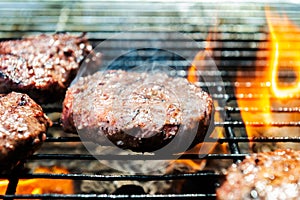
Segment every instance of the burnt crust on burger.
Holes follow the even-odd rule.
[[[185,78],[175,77],[170,77],[163,73],[158,73],[152,74],[148,73],[128,72],[120,70],[99,72],[89,76],[81,78],[73,85],[68,90],[63,104],[62,123],[65,131],[70,132],[79,132],[83,136],[95,142],[100,141],[105,137],[115,145],[123,149],[129,149],[136,152],[149,152],[157,150],[170,143],[175,136],[180,137],[180,143],[191,141],[191,147],[203,140],[210,124],[213,104],[210,96],[200,88],[188,82]]]

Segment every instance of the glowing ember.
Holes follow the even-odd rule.
[[[241,109],[241,114],[242,118],[245,123],[248,136],[299,136],[300,131],[298,127],[271,127],[272,123],[277,122],[288,122],[299,121],[300,114],[296,112],[271,112],[275,109],[290,111],[288,108],[299,108],[300,104],[298,99],[300,92],[300,29],[295,25],[285,16],[279,16],[266,9],[266,17],[270,33],[268,42],[266,47],[261,44],[261,49],[267,48],[267,64],[261,67],[261,62],[257,61],[255,75],[255,77],[245,77],[238,73],[237,80],[238,84],[236,88],[236,92],[238,100],[238,104]],[[251,126],[251,122],[259,122],[263,124],[262,128]],[[259,51],[257,55],[258,59],[264,59],[265,55],[263,51]],[[294,145],[284,147],[294,148]]]
[[[48,194],[52,193],[65,194],[74,194],[74,191],[73,186],[74,188],[73,180],[69,180],[49,179],[20,179],[16,190],[16,194]],[[66,169],[58,167],[47,168],[45,167],[39,167],[33,172],[36,173],[57,174],[65,174],[69,173]],[[8,184],[8,180],[1,180],[0,183],[0,194],[4,195]]]

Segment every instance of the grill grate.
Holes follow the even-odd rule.
[[[104,175],[76,173],[68,174],[20,173],[20,169],[17,168],[13,174],[7,175],[2,175],[1,178],[9,179],[9,185],[7,189],[6,195],[0,195],[0,198],[7,199],[17,198],[20,199],[86,199],[90,198],[107,199],[139,199],[143,198],[160,199],[180,199],[184,198],[193,199],[215,199],[216,196],[214,192],[176,194],[157,194],[153,195],[147,194],[83,194],[82,193],[65,195],[59,194],[19,195],[14,195],[19,179],[45,178],[50,179],[69,179],[76,180],[105,181],[123,181],[125,180],[146,181],[182,180],[204,180],[208,178],[215,181],[212,185],[213,189],[218,185],[223,176],[223,173],[212,171],[200,171],[196,173],[189,173],[169,175],[162,176],[158,175]],[[215,160],[231,160],[237,162],[243,159],[249,153],[241,153],[240,146],[241,143],[256,142],[260,143],[271,142],[300,142],[300,137],[256,137],[236,136],[235,129],[239,129],[244,130],[245,123],[240,120],[233,119],[230,115],[238,114],[242,110],[248,110],[248,108],[242,108],[230,105],[231,102],[235,102],[237,96],[233,93],[229,93],[224,96],[215,95],[214,100],[225,99],[227,102],[225,107],[216,107],[215,112],[226,112],[227,118],[225,121],[215,121],[215,127],[224,129],[225,133],[224,137],[215,137],[209,138],[206,142],[225,144],[229,147],[230,152],[226,153],[212,153],[207,155],[185,154],[178,159],[199,159],[199,155],[202,159]],[[28,162],[39,162],[43,160],[79,160],[86,161],[100,159],[106,160],[111,158],[109,155],[102,155],[94,156],[86,154],[64,154],[63,152],[58,154],[44,153],[38,153],[29,158]],[[62,136],[60,137],[48,137],[45,143],[59,143],[63,145],[67,143],[80,142],[80,138],[76,136]],[[274,107],[273,111],[280,113],[295,113],[299,112],[299,107]],[[285,126],[300,127],[300,122],[277,122],[270,125],[273,126]],[[236,82],[225,82],[223,86],[230,87],[243,84]],[[200,82],[203,86],[210,87],[218,87],[218,83],[212,83]],[[45,112],[60,112],[59,108],[45,108]],[[158,159],[153,154],[146,156],[142,156],[143,159]],[[260,122],[252,122],[250,126],[255,126],[259,127],[265,125]],[[178,157],[171,155],[166,157],[160,157],[161,159],[172,160]],[[130,158],[127,154],[126,159],[140,159],[140,157],[135,155]],[[60,123],[55,121],[53,128],[60,128]],[[255,108],[250,109],[258,113],[262,111]],[[122,154],[118,157],[114,156],[115,158],[123,159]],[[203,74],[210,73],[204,70]],[[256,97],[251,97],[251,99]]]
[[[153,195],[147,194],[92,194],[71,194],[67,195],[57,194],[21,195],[14,195],[15,190],[18,183],[18,179],[27,179],[38,178],[59,179],[85,180],[98,181],[121,181],[125,180],[148,181],[179,180],[183,179],[188,180],[202,180],[207,178],[215,180],[214,184],[218,184],[223,175],[222,173],[213,171],[200,171],[196,173],[190,173],[166,175],[109,175],[87,174],[78,173],[70,174],[55,174],[33,173],[20,173],[20,169],[16,169],[15,174],[9,175],[2,175],[2,177],[10,180],[6,195],[0,195],[0,198],[7,199],[13,198],[24,199],[85,199],[89,198],[108,199],[139,199],[143,198],[160,199],[167,199],[171,198],[183,199],[181,198],[196,199],[215,199],[215,193],[179,194],[157,194]],[[220,144],[227,143],[230,150],[230,152],[228,153],[200,155],[192,154],[185,154],[178,159],[199,159],[199,156],[204,159],[212,160],[225,159],[232,160],[235,162],[242,160],[249,153],[241,153],[239,145],[240,143],[257,142],[300,142],[300,137],[248,137],[236,136],[234,130],[235,128],[244,129],[244,123],[241,121],[235,121],[230,118],[230,113],[238,113],[242,108],[228,106],[224,108],[218,107],[217,106],[216,111],[226,111],[228,117],[225,122],[215,122],[215,126],[225,127],[224,128],[226,135],[221,138],[211,137],[205,142],[216,142]],[[61,154],[40,153],[32,156],[29,160],[29,162],[37,162],[43,160],[83,160],[110,159],[109,155],[101,155],[95,156],[84,154]],[[60,143],[62,144],[82,141],[79,137],[75,136],[67,137],[48,137],[46,141],[48,143]],[[298,109],[294,108],[290,109],[283,109],[279,108],[277,112],[298,112]],[[170,156],[161,158],[161,159],[172,160],[178,158],[175,156],[170,155]],[[143,156],[142,159],[156,159],[158,158],[150,154],[149,156]],[[53,112],[58,110],[51,108],[44,110]],[[134,155],[131,159],[140,159],[139,156]],[[57,128],[60,127],[58,122],[53,125]],[[122,159],[122,154],[117,158]],[[299,123],[292,125],[299,126]],[[290,124],[283,124],[287,126]]]
[[[10,38],[19,38],[26,35],[64,31],[75,33],[87,32],[91,43],[95,46],[114,34],[124,31],[130,32],[132,37],[113,39],[117,42],[133,42],[138,45],[153,37],[156,29],[173,30],[184,34],[197,42],[199,48],[204,49],[207,43],[206,39],[209,32],[214,33],[210,44],[213,51],[213,57],[220,71],[210,70],[205,70],[198,72],[200,76],[210,77],[213,81],[215,76],[222,76],[223,82],[208,81],[197,83],[202,87],[210,88],[214,91],[221,87],[225,88],[226,94],[211,94],[215,102],[223,101],[225,105],[215,107],[215,113],[225,113],[226,119],[214,121],[214,129],[219,129],[224,133],[224,137],[212,137],[207,139],[207,143],[225,144],[229,151],[225,153],[211,153],[206,155],[192,154],[184,154],[179,159],[203,159],[220,162],[224,160],[231,162],[238,162],[251,153],[248,147],[249,142],[261,143],[300,143],[300,136],[274,136],[248,137],[245,133],[245,125],[259,128],[267,125],[278,128],[283,127],[300,128],[300,121],[281,121],[268,124],[259,121],[249,122],[243,122],[240,117],[240,112],[245,111],[259,114],[263,112],[262,108],[250,107],[238,107],[236,103],[237,98],[252,101],[261,98],[264,94],[235,94],[235,88],[267,88],[271,86],[266,82],[237,81],[237,77],[251,78],[257,76],[264,76],[265,72],[261,70],[254,71],[254,66],[262,67],[266,65],[267,41],[268,31],[264,14],[264,7],[269,5],[271,9],[287,14],[292,21],[299,25],[299,3],[274,1],[263,3],[259,1],[245,1],[234,4],[225,2],[209,3],[202,1],[166,1],[162,2],[155,0],[141,2],[134,0],[128,2],[119,0],[103,1],[88,0],[90,1],[30,1],[0,2],[1,29],[0,34],[1,41]],[[0,199],[87,199],[91,198],[104,199],[216,199],[215,189],[220,183],[224,176],[221,172],[214,170],[202,170],[195,173],[184,173],[164,175],[109,175],[74,172],[70,174],[55,174],[24,172],[22,162],[11,174],[1,175],[0,178],[9,179],[9,184],[5,195],[0,195]],[[29,179],[38,178],[75,180],[80,181],[84,180],[110,182],[117,181],[134,181],[147,182],[153,181],[188,180],[199,183],[198,191],[187,192],[183,194],[115,194],[81,193],[64,195],[60,194],[14,195],[19,179]],[[56,153],[41,151],[29,158],[25,163],[40,163],[44,161],[77,161],[88,162],[99,159],[110,159],[109,155],[102,155],[93,156],[88,154],[76,153],[67,154],[63,151]],[[55,144],[59,146],[64,146],[70,143],[81,143],[81,139],[76,136],[65,135],[53,136],[49,134],[46,140],[46,144]],[[271,111],[277,114],[299,113],[300,106],[272,106]],[[167,38],[178,50],[178,45],[184,55],[195,55],[198,50],[182,45],[177,39]],[[44,107],[47,113],[60,112],[60,108]],[[109,52],[113,55],[119,46],[103,49],[103,52]],[[174,154],[158,158],[166,160],[178,159]],[[141,157],[151,160],[158,159],[157,155],[145,155]],[[56,121],[51,129],[61,129],[60,122]],[[126,159],[136,160],[141,158],[135,155],[131,156],[126,155]],[[300,95],[288,96],[288,100],[293,99],[299,101]],[[280,76],[290,76],[290,71],[281,71]],[[160,42],[165,40],[158,37],[150,42]],[[186,70],[177,72],[182,76],[186,76]],[[147,27],[142,31],[135,28]],[[123,159],[123,155],[117,156],[113,157]],[[208,185],[202,189],[203,183]],[[212,27],[218,27],[211,32]],[[261,56],[257,57],[259,51]]]

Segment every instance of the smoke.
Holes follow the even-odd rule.
[[[137,73],[158,74],[164,73],[170,76],[175,76],[186,78],[187,75],[186,70],[191,66],[195,53],[199,51],[198,44],[193,40],[180,33],[169,30],[162,30],[151,33],[149,38],[134,38],[138,32],[144,31],[142,30],[133,30],[135,31],[122,33],[115,36],[102,42],[94,48],[93,54],[89,55],[82,65],[79,74],[74,81],[73,84],[83,77],[91,75],[98,71],[102,71],[104,75],[111,70],[123,70]],[[151,153],[152,158],[149,160],[146,154],[134,153],[130,151],[119,148],[110,142],[111,146],[107,147],[99,146],[89,143],[83,143],[91,154],[97,156],[101,147],[101,154],[111,155],[109,160],[99,160],[103,163],[120,171],[124,171],[128,173],[142,173],[146,174],[161,173],[169,162],[165,158],[172,155],[172,159],[177,159],[181,154],[174,154],[174,148],[178,152],[184,152],[191,146],[198,130],[198,125],[195,125],[187,134],[182,125],[178,127],[178,132],[171,142],[159,149]],[[122,87],[119,92],[126,95],[118,95],[126,98],[142,87],[151,90],[154,86],[164,88],[164,82],[147,82],[141,82],[140,87],[136,82],[137,88],[132,90],[132,87]],[[178,94],[178,91],[168,91],[173,97],[169,103],[173,105],[178,105],[180,109],[186,109],[181,107],[183,101],[190,101],[191,105],[195,100],[187,97],[181,98],[183,94]],[[92,97],[86,104],[88,110],[84,113],[89,113],[93,116],[97,116],[94,110],[95,106]],[[211,58],[207,57],[206,65],[203,69],[209,68],[217,71],[214,61]],[[222,88],[217,91],[209,91],[209,87],[204,89],[210,93],[217,94],[225,92]],[[201,81],[221,81],[221,79],[215,80],[211,80],[210,77],[200,77]],[[80,136],[84,138],[85,132],[90,130],[81,130],[77,129]],[[121,99],[123,105],[114,105],[111,107],[131,104],[125,99]],[[93,55],[101,55],[101,61],[94,59]],[[209,153],[205,148],[200,150],[201,154]],[[207,138],[214,127],[210,127],[206,137]],[[132,136],[136,133],[129,132],[125,133]],[[140,165],[149,166],[141,168]],[[155,162],[156,168],[152,168]],[[184,134],[185,141],[182,140]],[[123,159],[119,159],[121,154]],[[116,104],[119,100],[112,103]],[[96,60],[96,62],[91,61]]]

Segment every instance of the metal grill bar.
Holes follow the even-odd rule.
[[[231,113],[238,113],[242,111],[251,112],[264,112],[269,111],[273,113],[275,112],[278,113],[299,113],[300,111],[300,107],[272,107],[270,108],[266,107],[262,109],[263,108],[251,107],[240,107],[227,106],[223,107],[217,107],[214,109],[218,112],[225,111]],[[46,108],[48,109],[44,109],[44,111],[49,112],[57,112],[57,109],[55,108]],[[54,126],[60,126],[60,123],[58,122],[54,122]],[[48,140],[51,140],[53,138],[48,138]]]
[[[232,95],[234,94],[224,95],[212,95],[214,98],[219,99],[224,99],[226,97],[230,100],[235,100],[239,99],[246,100],[256,100],[261,99],[265,96],[262,94],[256,94],[248,93],[246,94],[240,94]],[[297,95],[293,95],[285,97],[287,101],[288,100],[298,100],[300,99],[300,95],[296,94]],[[270,96],[269,99],[275,101],[273,100],[278,100],[278,98],[274,96]]]
[[[219,122],[215,122],[214,125],[220,127],[227,126],[240,127],[245,125],[246,124],[252,126],[263,126],[267,125],[274,126],[299,126],[299,124],[300,122],[273,122],[266,124],[268,123],[258,122],[245,122],[241,121],[231,120],[232,121]],[[60,127],[60,125],[57,121],[56,124],[54,121],[53,126],[54,127]]]
[[[300,111],[300,107],[279,107],[273,108],[275,107],[267,108],[263,109],[255,107],[232,107],[228,106],[224,108],[218,107],[215,109],[218,111],[226,111],[232,113],[237,113],[241,111],[252,112],[264,112],[269,111],[273,113],[275,112],[278,113],[299,113]]]
[[[175,160],[186,159],[197,160],[205,158],[206,159],[225,159],[242,158],[246,156],[248,154],[241,154],[237,155],[231,154],[185,154],[179,157],[175,155],[166,156],[148,155],[108,155],[110,154],[102,155],[96,155],[74,154],[37,154],[35,155],[30,157],[29,160],[45,160],[43,159],[51,160],[55,159],[60,160]],[[236,142],[238,141],[232,139],[227,141],[228,143],[232,142]]]
[[[217,138],[211,137],[206,139],[206,142],[213,142],[211,143],[217,142],[221,144],[225,142],[233,141],[244,142],[300,142],[300,137],[295,137],[297,136],[291,137],[292,136],[282,137],[272,137],[268,136],[270,137],[235,137],[221,138]],[[48,137],[46,140],[46,142],[59,142],[63,143],[68,142],[80,142],[85,140],[82,140],[78,137],[60,137],[56,138]],[[35,154],[38,155],[40,154]]]
[[[71,195],[51,194],[46,194],[42,195],[4,195],[6,196],[0,195],[0,198],[6,199],[9,198],[14,199],[12,198],[21,199],[72,199],[102,199],[122,199],[126,200],[131,199],[146,199],[144,198],[153,199],[180,199],[184,198],[191,199],[215,199],[216,195],[214,194],[170,194],[142,195],[129,195],[99,194],[75,194]]]
[[[300,143],[300,137],[250,137],[237,135],[237,131],[244,132],[246,124],[257,128],[266,126],[295,128],[300,126],[300,121],[274,122],[268,124],[259,122],[244,122],[231,116],[237,115],[242,111],[261,113],[266,110],[253,107],[236,107],[230,104],[238,99],[253,101],[262,98],[264,94],[234,94],[234,88],[270,88],[270,82],[239,82],[234,79],[238,77],[263,77],[265,72],[259,70],[266,65],[269,42],[267,40],[269,32],[266,24],[264,8],[267,4],[272,10],[285,12],[294,23],[300,24],[299,11],[299,5],[292,2],[282,3],[278,1],[265,3],[253,1],[241,2],[237,4],[227,3],[208,4],[204,1],[166,1],[162,3],[158,0],[142,2],[135,0],[129,2],[119,1],[59,1],[54,1],[32,1],[28,3],[20,2],[0,2],[1,29],[0,34],[1,40],[20,38],[27,35],[60,31],[66,31],[74,33],[87,32],[91,42],[95,46],[113,34],[128,30],[132,33],[130,38],[120,38],[115,41],[141,43],[146,39],[152,38],[153,28],[171,29],[180,32],[193,39],[198,43],[200,49],[205,49],[207,44],[206,39],[209,32],[213,33],[214,37],[210,42],[214,53],[213,58],[220,70],[200,70],[197,75],[212,78],[221,76],[224,82],[199,82],[198,86],[216,89],[223,86],[226,90],[226,94],[211,94],[215,102],[227,100],[226,107],[216,107],[215,112],[220,113],[224,112],[228,115],[226,120],[214,121],[215,129],[222,129],[226,134],[222,137],[216,137],[208,138],[206,142],[211,143],[226,144],[230,151],[226,153],[194,154],[184,154],[179,159],[198,159],[217,160],[224,159],[228,160],[239,161],[250,154],[240,152],[241,143],[287,142]],[[0,195],[2,199],[86,199],[90,198],[105,199],[171,199],[193,199],[215,199],[216,193],[178,194],[138,195],[116,194],[72,194],[64,195],[56,194],[34,195],[13,195],[16,189],[19,178],[38,178],[84,180],[99,181],[112,181],[133,180],[138,181],[196,179],[202,180],[207,177],[220,180],[224,174],[212,171],[201,171],[193,174],[179,174],[160,176],[136,175],[125,175],[121,176],[89,174],[43,174],[31,173],[21,174],[17,172],[10,175],[0,175],[10,181],[6,195]],[[91,161],[98,159],[110,159],[110,155],[98,155],[94,156],[85,154],[38,153],[29,158],[27,162],[40,162],[44,160],[72,161],[70,160]],[[54,143],[62,146],[72,142],[83,142],[78,136],[68,137],[64,136],[58,137],[48,137],[45,143]],[[271,107],[270,111],[278,114],[299,113],[299,107],[281,107]],[[195,51],[188,46],[182,45],[183,41],[170,39],[170,43],[180,46],[182,52],[195,55]],[[126,159],[158,159],[156,155],[135,156],[126,156]],[[46,107],[45,112],[61,112],[61,108],[51,107]],[[300,94],[288,96],[287,100],[300,100]],[[290,71],[280,71],[280,76],[292,77]],[[175,155],[159,157],[168,160],[178,159]],[[55,122],[53,128],[61,130],[61,122]],[[177,75],[186,77],[186,71],[178,70]],[[110,49],[103,49],[104,52],[108,51],[113,52],[119,47],[117,46]],[[147,27],[142,30],[129,30],[137,27]],[[117,156],[113,158],[124,159],[124,156]],[[161,42],[160,37],[152,42]],[[211,27],[217,27],[216,30],[210,31]],[[175,61],[173,65],[182,66]],[[277,97],[270,97],[271,101]],[[295,33],[289,33],[292,37]]]
[[[259,122],[251,122],[233,121],[226,121],[224,122],[215,122],[215,126],[235,127],[244,127],[245,125],[257,127],[269,126],[276,127],[281,127],[285,126],[294,127],[299,127],[300,125],[300,121],[294,122],[288,121],[290,122],[273,122],[269,123]]]
[[[129,180],[145,181],[162,180],[170,180],[185,179],[189,178],[190,179],[202,177],[206,176],[214,178],[216,178],[223,175],[222,174],[214,172],[196,172],[198,173],[188,174],[164,175],[101,175],[79,174],[45,174],[47,173],[39,174],[37,173],[33,174],[27,173],[29,174],[22,174],[17,177],[20,178],[24,179],[33,178],[40,178],[63,179],[84,180],[105,181]]]
[[[20,173],[18,172],[24,167],[24,163],[22,162],[20,162],[15,168],[7,179],[9,179],[9,183],[7,187],[5,195],[12,195],[16,193],[16,189],[19,181],[19,177],[16,175]]]
[[[66,1],[62,2],[58,1],[33,1],[29,2],[0,2],[1,19],[5,19],[1,22],[2,32],[1,30],[2,37],[13,36],[21,36],[26,33],[52,32],[58,30],[62,30],[74,32],[86,31],[96,38],[109,38],[113,32],[118,32],[139,26],[155,26],[184,31],[195,38],[199,38],[199,33],[205,33],[210,26],[218,25],[218,30],[223,33],[221,38],[234,39],[240,38],[257,39],[261,39],[265,35],[260,33],[267,29],[261,25],[265,24],[264,11],[264,7],[268,5],[271,9],[278,10],[285,10],[289,17],[296,22],[300,21],[298,13],[293,2],[282,3],[278,2],[266,3],[262,2],[242,1],[236,4],[231,4],[224,2],[210,5],[201,1],[187,1],[183,2],[177,1],[168,2],[152,1],[147,1],[142,3],[135,1],[126,2],[122,1]],[[238,33],[246,33],[249,32],[248,36]]]
[[[238,155],[240,154],[240,150],[237,142],[235,141],[229,141],[228,143],[230,150],[233,156],[234,155]],[[225,132],[227,137],[231,138],[235,137],[235,133],[233,131],[232,127],[228,126],[225,127]],[[237,162],[243,159],[238,158],[234,158],[233,162]],[[230,116],[227,116],[227,120],[230,120]],[[227,122],[226,120],[225,122]]]

